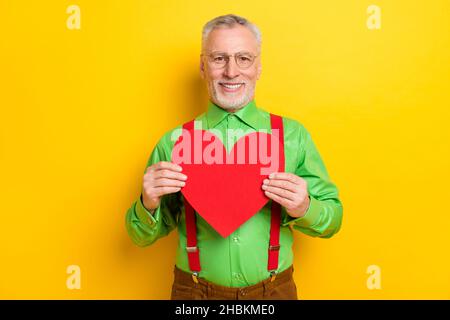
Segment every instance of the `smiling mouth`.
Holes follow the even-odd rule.
[[[237,92],[242,87],[246,84],[244,83],[229,83],[223,82],[218,84],[225,90],[223,91],[230,92]]]

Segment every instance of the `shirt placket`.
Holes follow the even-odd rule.
[[[246,284],[246,281],[244,275],[240,266],[241,264],[240,258],[241,252],[241,240],[240,233],[238,228],[228,237],[230,254],[230,259],[231,281],[232,286],[242,286]],[[228,139],[228,130],[238,129],[239,125],[239,121],[234,114],[229,114],[227,117],[225,137],[228,149],[227,152],[230,152],[235,142],[234,139]]]

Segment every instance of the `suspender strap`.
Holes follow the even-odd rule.
[[[186,221],[186,230],[187,244],[186,248],[188,257],[189,266],[191,271],[193,271],[196,276],[201,269],[199,255],[199,250],[197,246],[197,236],[196,219],[195,212],[191,204],[184,198],[185,213]],[[193,120],[183,125],[183,129],[190,130],[194,130],[194,120]],[[193,144],[191,146],[193,149]]]
[[[187,251],[190,270],[198,273],[201,269],[199,255],[199,250],[197,246],[197,236],[196,219],[195,212],[193,208],[189,202],[184,198],[186,220],[186,224],[187,244],[186,249]]]
[[[271,210],[271,218],[270,235],[268,255],[268,271],[272,273],[273,276],[278,268],[279,251],[280,247],[279,240],[280,231],[281,215],[281,205],[274,201],[272,201]],[[279,165],[278,172],[282,172],[285,170],[284,141],[284,134],[282,118],[278,115],[270,114],[271,122],[272,134],[278,136],[279,140]]]

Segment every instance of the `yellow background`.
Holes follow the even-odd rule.
[[[177,236],[176,231],[143,250],[132,243],[125,230],[124,217],[126,210],[139,195],[143,172],[152,148],[164,132],[204,111],[208,95],[198,73],[201,28],[210,18],[227,13],[243,15],[259,25],[263,34],[263,73],[257,87],[257,103],[266,110],[300,120],[311,133],[333,179],[339,188],[344,206],[343,228],[334,238],[326,240],[295,234],[295,276],[300,296],[305,299],[339,299],[450,298],[449,201],[450,16],[450,2],[445,0],[413,1],[143,1],[26,1],[0,0],[0,7],[0,157],[1,182],[0,197],[0,298],[129,299],[169,299]],[[366,25],[367,7],[372,4],[381,7],[381,30],[369,30]],[[68,30],[66,8],[74,3],[81,8],[81,30]],[[369,290],[366,285],[368,265],[378,265],[381,269],[381,290]],[[81,290],[68,290],[66,267],[77,264],[81,269]]]

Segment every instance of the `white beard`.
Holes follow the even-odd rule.
[[[231,95],[227,97],[222,94],[215,89],[219,87],[219,82],[224,80],[212,80],[208,85],[210,94],[213,101],[219,106],[228,111],[235,111],[240,109],[249,103],[253,99],[254,91],[254,86],[250,84],[246,81],[241,81],[245,83],[245,90],[243,94],[235,98],[234,99]]]

